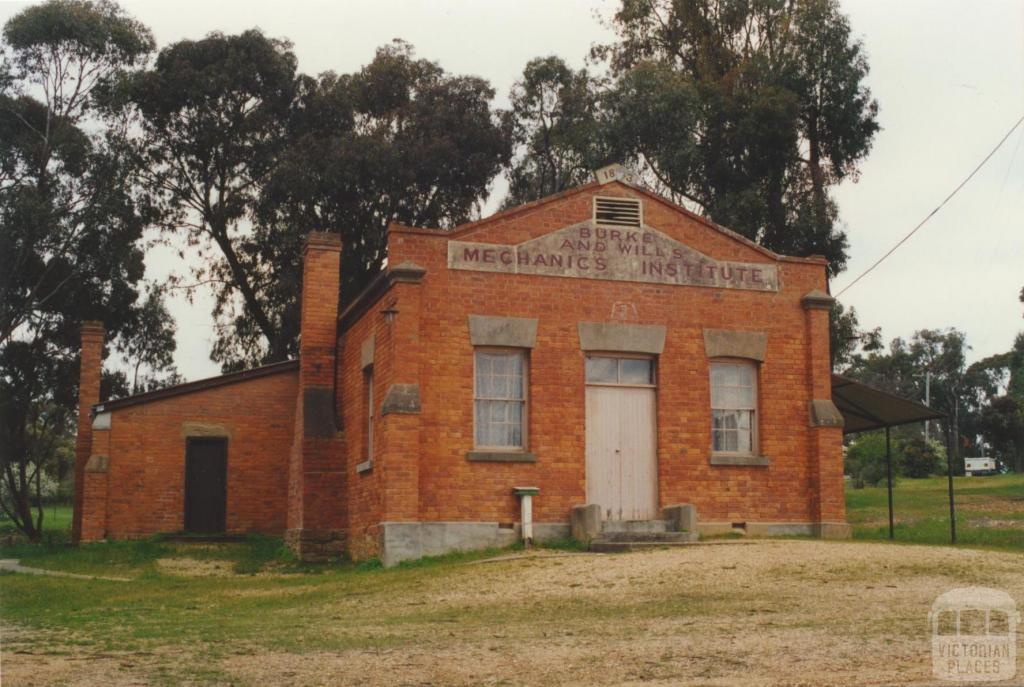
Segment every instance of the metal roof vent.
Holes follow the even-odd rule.
[[[640,199],[615,197],[594,197],[594,219],[598,225],[640,228],[642,224],[642,207]]]

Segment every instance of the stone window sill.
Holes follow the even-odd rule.
[[[476,451],[471,451],[466,454],[467,461],[480,462],[500,462],[523,463],[536,463],[536,458],[535,454],[527,452]]]
[[[768,457],[752,455],[718,454],[713,453],[710,457],[710,464],[714,466],[767,466],[771,463]]]
[[[373,462],[371,458],[365,461],[360,463],[356,465],[356,470],[358,474],[363,474],[367,473],[372,472],[373,466]]]

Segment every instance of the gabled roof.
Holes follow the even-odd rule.
[[[431,228],[412,227],[395,222],[389,226],[389,232],[394,231],[423,234],[451,239],[463,239],[468,235],[497,221],[511,218],[535,210],[540,207],[560,201],[570,197],[612,185],[641,195],[689,218],[694,221],[774,260],[780,261],[828,265],[827,260],[823,256],[800,257],[788,256],[776,253],[732,230],[718,224],[642,186],[629,184],[617,180],[603,183],[594,181],[535,200],[456,227],[450,230]]]
[[[94,413],[101,413],[150,402],[227,385],[244,382],[271,375],[298,370],[298,360],[289,360],[244,370],[167,387],[152,391],[112,400],[96,404],[92,407]]]

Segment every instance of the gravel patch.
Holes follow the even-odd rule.
[[[141,655],[87,654],[72,643],[42,642],[38,633],[5,632],[4,685],[146,684],[152,674],[191,662],[207,665],[219,676],[207,682],[243,685],[630,685],[634,684],[715,686],[888,685],[932,684],[928,613],[935,597],[953,587],[979,585],[1004,589],[1024,608],[1024,555],[1003,552],[879,543],[763,540],[740,546],[690,547],[613,555],[517,556],[480,565],[452,566],[410,574],[387,571],[367,575],[367,589],[333,594],[328,584],[307,613],[293,606],[283,611],[305,619],[300,627],[317,641],[306,649],[282,650],[270,640],[247,643],[226,636],[215,659],[196,647],[176,646]],[[263,589],[259,594],[289,596],[296,588]],[[403,583],[373,589],[391,574]],[[241,592],[247,584],[242,577],[228,596]]]

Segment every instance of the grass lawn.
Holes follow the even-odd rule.
[[[1024,552],[1024,474],[1009,474],[989,477],[954,477],[958,543],[970,546],[993,547]],[[950,538],[947,480],[944,476],[924,479],[900,479],[894,487],[895,537],[897,541],[931,544],[949,544]],[[848,487],[846,493],[848,521],[853,525],[855,539],[888,539],[887,489],[883,487],[855,490]]]
[[[44,508],[43,530],[45,538],[52,544],[63,539],[70,533],[73,512],[71,505],[51,505]],[[6,518],[0,521],[0,540],[4,539],[18,531],[10,520]]]
[[[69,514],[47,519],[54,532],[49,544],[0,546],[0,558],[18,558],[28,566],[129,578],[121,582],[0,573],[0,626],[3,636],[1,677],[4,685],[189,684],[263,685],[268,684],[612,684],[644,682],[727,685],[770,684],[909,684],[931,679],[927,614],[935,596],[956,586],[981,585],[1004,589],[1024,605],[1024,546],[1019,525],[1024,522],[1024,477],[965,478],[957,481],[961,541],[971,546],[911,546],[868,541],[738,540],[680,549],[616,555],[598,555],[563,549],[520,555],[512,560],[485,561],[506,551],[451,555],[384,570],[375,562],[304,566],[294,561],[279,539],[255,537],[233,544],[178,543],[159,539],[69,547],[64,543]],[[895,491],[901,541],[945,544],[945,481],[902,480]],[[887,537],[885,489],[849,490],[848,509],[858,540]]]
[[[1024,567],[1018,554],[962,548],[763,539],[618,555],[558,552],[482,563],[483,554],[456,555],[386,570],[370,565],[339,564],[303,569],[279,557],[266,558],[258,573],[239,574],[238,563],[259,558],[250,551],[273,546],[265,541],[215,546],[151,541],[90,547],[31,563],[100,571],[133,579],[126,583],[0,573],[0,619],[3,629],[3,685],[230,684],[234,685],[411,684],[615,684],[653,681],[665,684],[820,684],[841,685],[921,683],[929,678],[930,662],[927,614],[934,597],[955,586],[992,585],[1024,599]]]

